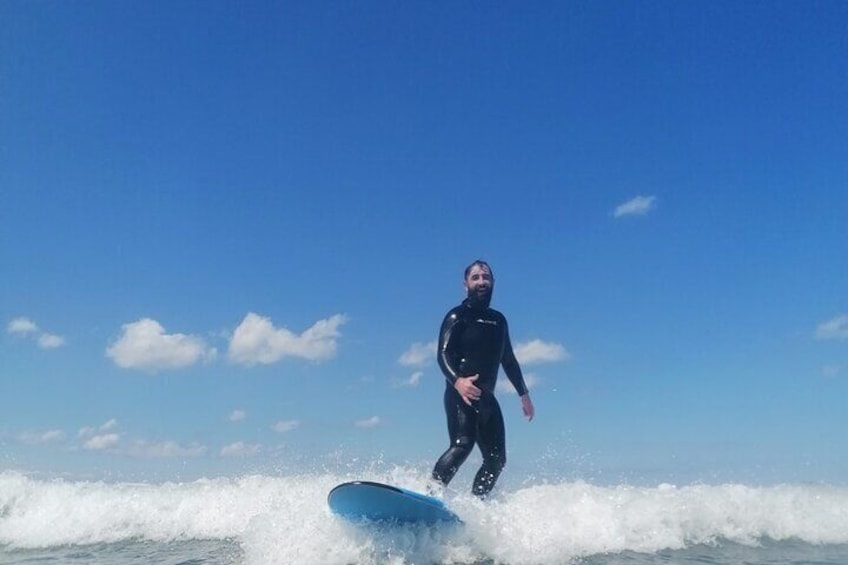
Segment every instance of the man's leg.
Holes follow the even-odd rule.
[[[502,413],[498,403],[493,394],[484,394],[481,400],[477,435],[478,443],[483,459],[483,464],[476,474],[473,487],[473,494],[484,498],[493,488],[506,463],[505,428]]]
[[[460,467],[465,461],[475,445],[475,431],[477,427],[477,412],[464,404],[459,394],[452,388],[446,388],[444,399],[444,405],[447,418],[450,445],[436,463],[431,477],[437,482],[446,486],[452,479]]]

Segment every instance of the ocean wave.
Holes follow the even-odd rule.
[[[329,473],[280,476],[253,475],[244,477],[203,479],[184,483],[116,483],[38,479],[10,471],[0,473],[0,547],[12,549],[112,543],[130,540],[173,542],[188,540],[231,540],[241,545],[247,563],[338,563],[473,562],[481,560],[514,563],[563,563],[578,557],[630,551],[649,553],[723,541],[753,546],[765,540],[795,540],[811,544],[848,544],[848,488],[828,485],[781,485],[758,487],[738,484],[637,487],[628,485],[600,486],[580,481],[540,484],[505,490],[486,502],[465,494],[449,493],[446,502],[463,518],[463,527],[362,527],[337,519],[326,507],[326,494],[336,483],[352,478]],[[427,474],[415,469],[397,468],[357,478],[389,482],[421,491]]]

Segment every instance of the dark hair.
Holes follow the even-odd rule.
[[[490,266],[487,262],[481,259],[477,259],[469,265],[466,268],[464,272],[464,279],[467,279],[470,272],[473,267],[478,266],[487,268],[493,279],[494,277],[493,271]]]

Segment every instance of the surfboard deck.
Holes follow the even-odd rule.
[[[337,485],[329,493],[327,498],[330,509],[336,514],[350,520],[366,520],[379,522],[412,523],[434,524],[443,522],[450,523],[461,523],[459,517],[445,506],[439,499],[399,487],[368,481],[353,481]]]

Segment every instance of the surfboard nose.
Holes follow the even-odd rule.
[[[398,487],[369,481],[355,481],[339,484],[328,493],[328,505],[335,514],[351,520],[364,520],[403,523],[422,523],[433,524],[441,522],[461,522],[458,516],[447,508],[443,502],[436,498]]]

